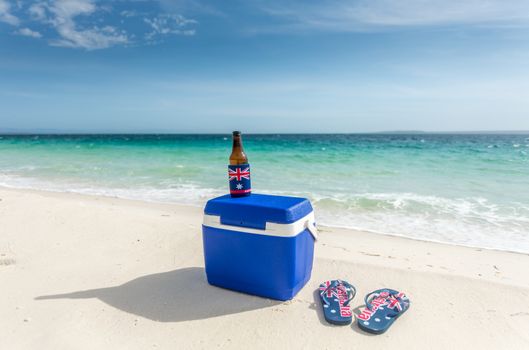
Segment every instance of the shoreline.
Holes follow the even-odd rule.
[[[315,248],[312,278],[293,300],[281,302],[238,293],[211,286],[205,280],[201,229],[203,209],[195,207],[65,193],[0,188],[0,285],[4,286],[0,306],[0,327],[5,335],[0,340],[0,349],[57,349],[64,348],[89,349],[141,349],[152,348],[173,349],[236,348],[349,349],[351,344],[378,349],[445,349],[450,347],[492,349],[517,349],[529,347],[529,257],[521,254],[448,245],[345,229],[322,227]],[[342,327],[328,325],[323,318],[318,291],[320,282],[341,277],[356,286],[358,294],[352,302],[355,314],[363,304],[363,297],[371,291],[385,287],[405,292],[411,300],[411,307],[384,335],[374,336],[361,332],[355,323]]]
[[[59,195],[86,196],[96,198],[105,198],[149,204],[167,205],[199,208],[203,209],[203,205],[188,203],[184,203],[144,199],[140,199],[130,198],[100,194],[84,193],[75,191],[44,189],[9,186],[2,184],[0,186],[0,190],[25,191],[44,194]],[[356,227],[324,224],[320,224],[318,227],[334,229],[339,229],[355,231],[359,231],[371,234],[408,239],[414,241],[423,242],[474,249],[480,249],[492,251],[504,252],[529,256],[529,252],[520,251],[481,246],[469,245],[430,239],[424,239],[407,236],[403,234],[381,232],[381,231],[362,229]]]

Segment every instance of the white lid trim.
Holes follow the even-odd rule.
[[[315,224],[314,211],[304,217],[290,224],[282,224],[267,222],[264,230],[231,225],[222,224],[220,221],[220,216],[204,214],[203,225],[208,227],[233,231],[255,234],[283,237],[294,237],[306,229],[308,229],[316,241],[317,239],[317,229]]]

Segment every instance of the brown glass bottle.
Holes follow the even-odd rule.
[[[251,195],[250,166],[248,162],[248,158],[245,153],[243,148],[241,132],[235,130],[232,134],[233,141],[232,152],[229,158],[229,177],[230,193],[232,197],[241,197]]]
[[[233,131],[232,136],[233,141],[232,148],[232,152],[229,158],[229,164],[232,165],[248,164],[248,159],[245,153],[243,148],[241,132],[239,131]]]

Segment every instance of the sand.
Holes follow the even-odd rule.
[[[342,229],[322,227],[316,249],[312,278],[307,285],[291,302],[280,302],[237,293],[210,286],[205,282],[201,234],[201,208],[99,197],[0,188],[0,349],[214,349],[218,348],[293,349],[459,349],[470,348],[493,349],[529,349],[529,255],[454,246]],[[343,278],[356,285],[359,294],[351,304],[355,307],[361,306],[366,293],[384,286],[405,291],[412,301],[411,308],[384,335],[374,336],[359,331],[355,323],[349,326],[332,326],[324,322],[316,289],[321,281],[338,277]]]

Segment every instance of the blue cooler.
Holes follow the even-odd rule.
[[[204,210],[203,239],[206,273],[208,282],[213,285],[242,292],[279,300],[288,300],[293,298],[297,293],[310,279],[313,261],[314,244],[316,237],[316,233],[313,210],[309,200],[302,198],[255,194],[246,197],[232,198],[229,194],[208,201]]]

